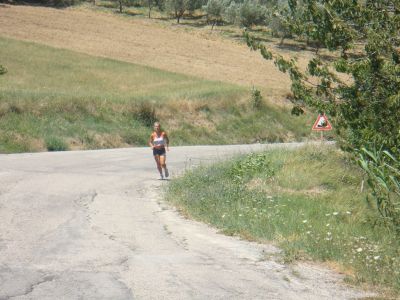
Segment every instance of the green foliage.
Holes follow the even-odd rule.
[[[81,0],[52,0],[53,5],[57,7],[63,7],[72,6],[77,4],[81,2]]]
[[[212,28],[218,23],[222,21],[222,16],[225,8],[224,3],[222,0],[208,0],[207,5],[203,8],[207,14],[207,22],[211,22],[212,24]]]
[[[260,109],[263,107],[263,98],[260,91],[258,89],[254,88],[252,89],[251,102],[253,109],[259,110]]]
[[[61,138],[53,136],[49,136],[51,137],[47,137],[45,140],[46,147],[48,151],[64,151],[68,150],[68,146],[67,145]]]
[[[387,151],[380,149],[375,149],[369,150],[363,147],[359,153],[359,158],[358,163],[366,173],[368,177],[367,181],[372,191],[372,197],[375,199],[378,210],[384,219],[383,219],[389,226],[393,226],[398,233],[400,233],[400,161]]]
[[[233,181],[239,183],[243,183],[245,179],[255,176],[262,172],[269,176],[273,176],[274,170],[268,158],[266,153],[253,153],[240,160],[236,161],[231,167],[229,171],[229,175]]]
[[[346,52],[360,38],[364,49],[357,48],[357,53],[343,55],[339,58],[333,53],[333,59],[329,61],[323,60],[318,54],[309,61],[307,72],[302,72],[294,59],[287,60],[278,55],[274,55],[261,44],[256,42],[246,33],[248,44],[253,50],[260,50],[264,58],[273,59],[280,70],[289,74],[292,81],[293,103],[300,108],[307,106],[329,113],[335,120],[336,127],[342,139],[343,146],[350,149],[358,149],[372,141],[390,151],[398,158],[399,152],[400,132],[397,127],[400,122],[400,114],[395,112],[400,111],[400,84],[399,47],[400,41],[399,36],[400,20],[395,12],[398,2],[369,1],[365,4],[354,1],[327,1],[305,0],[301,2],[293,0],[289,2],[290,9],[288,15],[293,16],[293,22],[286,18],[286,22],[290,24],[291,32],[299,37],[304,37],[317,42],[333,51],[339,49]],[[294,14],[299,9],[300,3],[307,16],[302,16],[306,21]],[[343,80],[339,73],[343,73],[352,80]],[[311,83],[309,77],[317,78],[318,82]],[[383,13],[377,12],[377,6]]]
[[[184,14],[189,8],[189,0],[166,0],[166,7],[169,12],[173,14],[177,21],[177,23],[180,23],[180,19],[182,18]]]
[[[259,25],[266,24],[267,20],[267,9],[265,5],[260,4],[260,2],[256,0],[246,0],[243,2],[238,2],[232,1],[231,3],[227,2],[224,3],[225,8],[224,13],[224,17],[228,23],[237,24],[244,27],[251,27],[255,25]]]
[[[309,60],[307,71],[303,72],[297,65],[296,59],[288,60],[267,50],[264,45],[255,41],[249,34],[245,33],[248,45],[254,50],[259,50],[265,59],[273,59],[280,71],[288,73],[292,82],[291,87],[295,107],[294,112],[298,113],[309,107],[325,112],[331,116],[338,134],[342,148],[353,153],[372,143],[379,146],[383,151],[389,151],[398,162],[400,155],[400,58],[400,20],[399,15],[400,1],[379,1],[375,0],[363,1],[342,0],[338,1],[312,0],[289,0],[287,9],[280,12],[282,19],[287,25],[293,35],[327,48],[331,53],[331,60],[323,60],[318,52]],[[378,181],[371,179],[373,190],[380,191],[381,187]],[[336,51],[341,50],[340,57]]]
[[[238,19],[239,13],[239,9],[240,5],[233,1],[230,4],[225,7],[223,15],[223,19],[228,23],[232,24],[236,24],[238,22],[239,18]]]
[[[207,0],[188,0],[187,7],[187,11],[188,9],[189,14],[193,14],[193,12],[197,9],[201,9],[205,4],[206,6]]]
[[[260,5],[258,1],[250,0],[245,0],[239,9],[240,24],[245,27],[251,27],[254,25],[261,25],[266,23],[266,17],[267,13],[265,7],[266,6]]]
[[[7,69],[2,65],[0,65],[0,75],[7,73]]]

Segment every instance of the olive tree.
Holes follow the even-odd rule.
[[[167,0],[166,3],[166,7],[169,12],[173,14],[176,19],[178,24],[180,23],[180,20],[183,16],[186,10],[188,9],[189,5],[189,0]]]
[[[223,0],[208,0],[207,4],[208,5],[204,6],[204,9],[207,14],[207,22],[212,24],[212,30],[216,24],[222,21],[223,15],[225,8],[225,4]]]

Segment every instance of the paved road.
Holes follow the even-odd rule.
[[[338,275],[313,265],[286,266],[273,259],[264,259],[277,254],[279,250],[269,245],[261,245],[223,236],[205,225],[182,218],[171,208],[161,201],[161,187],[169,182],[157,180],[157,174],[149,149],[140,148],[95,151],[4,155],[0,156],[0,299],[229,299],[350,299],[365,295],[340,284]],[[224,157],[228,154],[258,150],[268,146],[254,145],[250,146],[218,146],[180,147],[172,148],[168,157],[171,172],[176,175],[187,167],[201,161]]]

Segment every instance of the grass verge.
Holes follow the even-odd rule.
[[[316,260],[327,264],[346,274],[346,279],[353,283],[365,283],[389,288],[398,294],[400,290],[400,243],[395,234],[379,224],[379,218],[373,205],[365,201],[366,193],[360,191],[362,175],[354,167],[351,161],[341,152],[333,147],[313,147],[309,146],[295,151],[277,150],[245,156],[235,160],[190,170],[181,178],[175,180],[169,185],[166,198],[188,216],[215,226],[228,235],[237,235],[247,239],[259,241],[273,241],[284,250],[284,261],[289,262],[297,260]]]
[[[0,77],[0,153],[52,150],[113,148],[134,145],[145,145],[151,130],[152,122],[157,119],[161,122],[169,133],[174,145],[251,143],[257,141],[282,141],[299,140],[309,134],[307,123],[312,123],[305,117],[297,119],[291,117],[288,109],[278,108],[267,101],[255,109],[252,104],[251,91],[236,85],[198,78],[119,61],[91,56],[74,52],[11,39],[0,38],[0,50],[1,64],[7,67],[8,72]]]

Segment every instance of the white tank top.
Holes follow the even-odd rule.
[[[158,137],[156,133],[153,133],[153,145],[157,148],[161,148],[165,146],[164,132],[162,132],[159,137]]]

